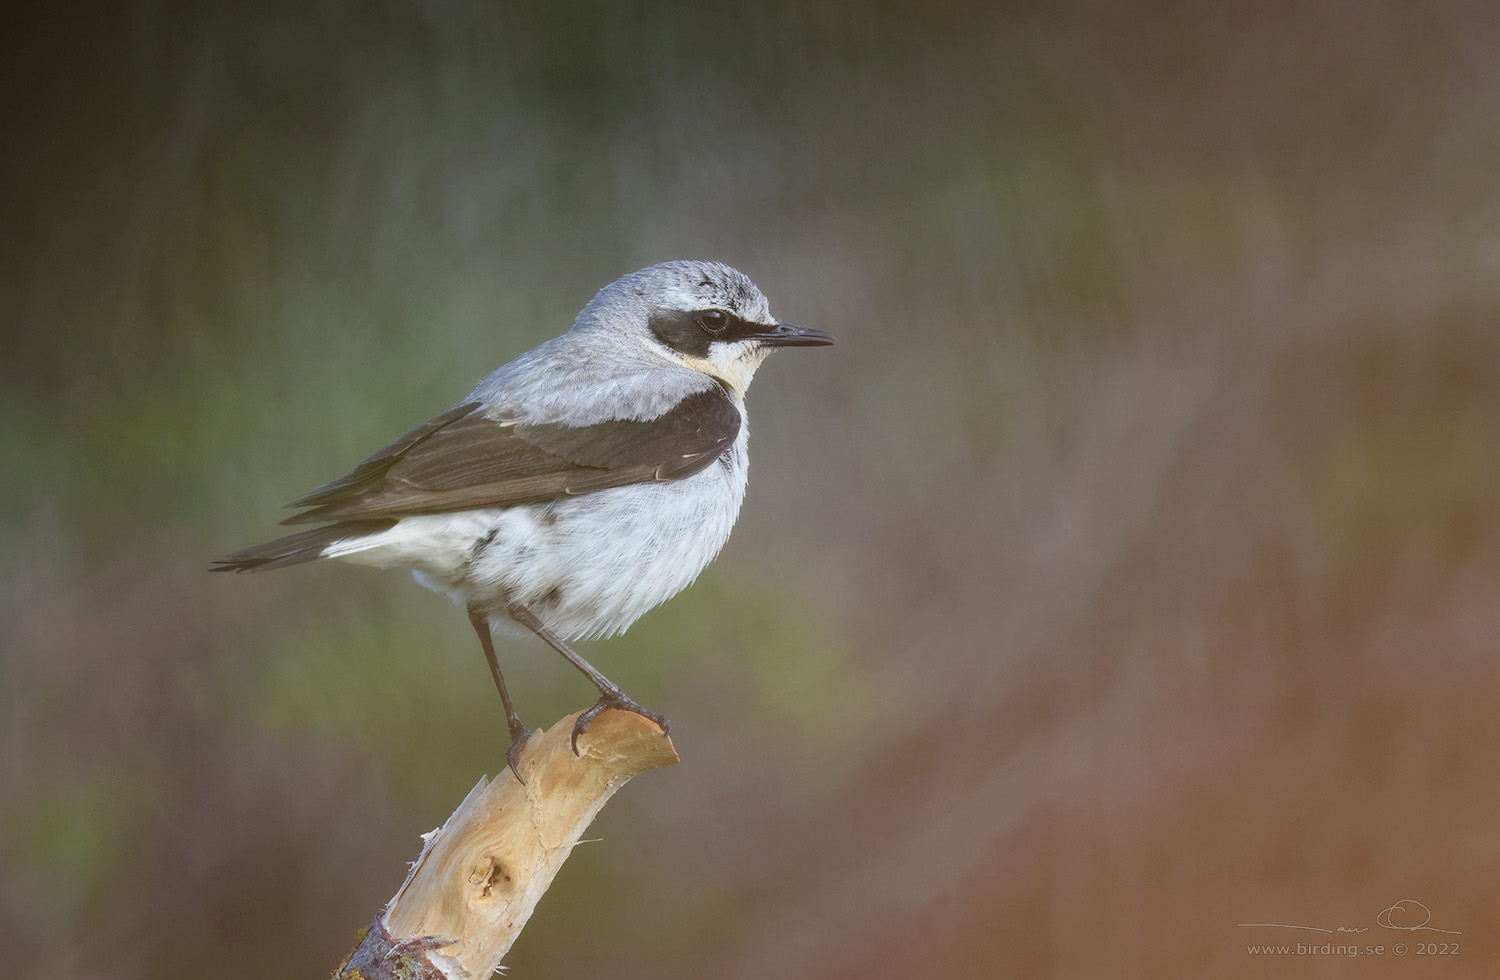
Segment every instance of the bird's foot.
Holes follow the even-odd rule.
[[[519,763],[522,749],[532,733],[530,729],[517,722],[511,726],[510,732],[512,740],[506,752],[509,767],[518,781],[524,786],[525,782],[519,771]]]
[[[621,693],[604,693],[594,705],[579,715],[574,725],[571,742],[575,755],[579,755],[578,740],[579,736],[587,731],[593,720],[606,710],[615,709],[635,713],[653,722],[661,728],[664,735],[670,733],[671,723],[663,716],[643,707]]]

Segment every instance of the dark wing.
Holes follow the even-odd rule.
[[[688,397],[666,414],[650,421],[608,421],[587,426],[498,421],[485,416],[479,403],[463,404],[424,424],[361,463],[347,476],[303,495],[291,505],[312,508],[285,520],[284,524],[388,518],[541,502],[627,484],[684,478],[702,470],[733,445],[741,423],[740,413],[725,392],[717,386]]]

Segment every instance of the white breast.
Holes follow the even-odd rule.
[[[743,423],[734,447],[707,468],[684,480],[625,486],[543,504],[407,518],[385,532],[329,549],[326,555],[364,564],[412,568],[422,582],[467,605],[477,605],[497,621],[504,620],[506,606],[519,601],[565,640],[617,635],[643,614],[690,585],[725,544],[740,511],[747,479],[747,428]]]

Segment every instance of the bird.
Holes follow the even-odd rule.
[[[465,399],[369,456],[346,475],[300,496],[289,505],[301,510],[281,523],[320,525],[213,559],[213,571],[264,571],[325,559],[411,571],[420,583],[450,597],[467,611],[499,692],[509,729],[508,766],[520,781],[520,752],[532,732],[519,718],[495,653],[493,632],[532,632],[568,660],[598,688],[600,698],[574,721],[571,748],[599,714],[610,708],[638,713],[670,732],[668,719],[641,706],[570,647],[570,641],[614,636],[692,583],[725,545],[742,506],[748,470],[745,394],[758,367],[776,349],[833,345],[833,335],[776,319],[763,293],[745,274],[719,261],[681,260],[651,265],[602,287],[567,330],[484,376]]]

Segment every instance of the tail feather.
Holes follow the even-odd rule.
[[[226,555],[213,560],[211,571],[260,571],[290,566],[316,560],[324,556],[325,549],[331,544],[387,530],[396,524],[396,520],[383,519],[341,522],[297,533]]]

